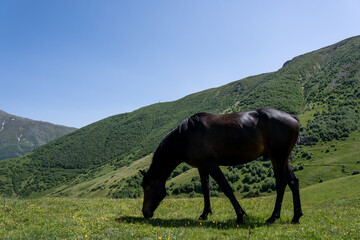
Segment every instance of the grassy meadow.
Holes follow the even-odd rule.
[[[241,200],[241,204],[248,214],[243,225],[237,225],[235,221],[236,217],[228,198],[212,198],[213,215],[209,215],[209,220],[203,221],[196,220],[202,211],[203,203],[202,198],[165,199],[156,211],[153,219],[147,220],[142,217],[141,213],[142,199],[114,199],[98,198],[94,199],[60,198],[18,199],[0,198],[0,233],[1,239],[322,239],[360,239],[360,233],[360,174],[323,182],[303,189],[301,193],[304,215],[300,220],[300,224],[294,225],[290,223],[292,216],[292,197],[288,191],[285,195],[281,219],[273,225],[268,226],[263,223],[271,214],[275,200],[275,195]]]

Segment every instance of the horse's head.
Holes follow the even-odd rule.
[[[145,218],[150,218],[152,217],[154,212],[166,195],[166,192],[165,183],[163,182],[159,179],[155,179],[151,178],[148,174],[143,171],[140,171],[144,177],[143,180],[142,185],[144,192],[144,198],[142,211]]]

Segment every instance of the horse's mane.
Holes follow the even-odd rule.
[[[186,133],[189,129],[193,129],[199,125],[200,121],[200,116],[204,114],[205,113],[200,113],[193,115],[185,120],[173,131],[177,131],[181,134],[182,133]]]
[[[174,129],[167,134],[160,143],[156,150],[155,149],[153,160],[157,158],[157,156],[161,154],[163,151],[167,151],[171,150],[171,146],[175,143],[179,144],[184,138],[189,130],[196,128],[199,125],[200,121],[200,116],[204,113],[198,113],[186,119],[179,125]]]

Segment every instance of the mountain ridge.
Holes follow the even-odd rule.
[[[68,133],[72,132],[76,130],[76,128],[73,128],[42,121],[38,121],[10,114],[4,111],[0,110],[0,161],[9,158],[13,158],[22,156],[51,141]]]

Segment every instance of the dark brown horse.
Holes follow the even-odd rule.
[[[261,156],[270,157],[273,166],[276,183],[277,196],[274,211],[266,223],[274,223],[279,217],[285,188],[288,183],[293,195],[294,215],[292,222],[297,224],[302,214],[299,191],[299,183],[298,179],[290,168],[288,158],[298,138],[299,130],[298,119],[294,116],[275,109],[260,109],[253,111],[221,115],[205,113],[197,113],[186,120],[164,138],[154,153],[151,165],[147,173],[141,171],[144,176],[142,185],[144,192],[144,198],[142,211],[145,218],[151,218],[155,210],[166,195],[165,183],[170,174],[180,163],[185,162],[198,169],[201,179],[205,205],[203,212],[199,219],[206,219],[211,212],[209,193],[209,175],[217,182],[224,193],[230,200],[237,215],[237,223],[242,223],[245,212],[237,201],[231,188],[219,167],[221,165],[229,166],[247,163]]]

